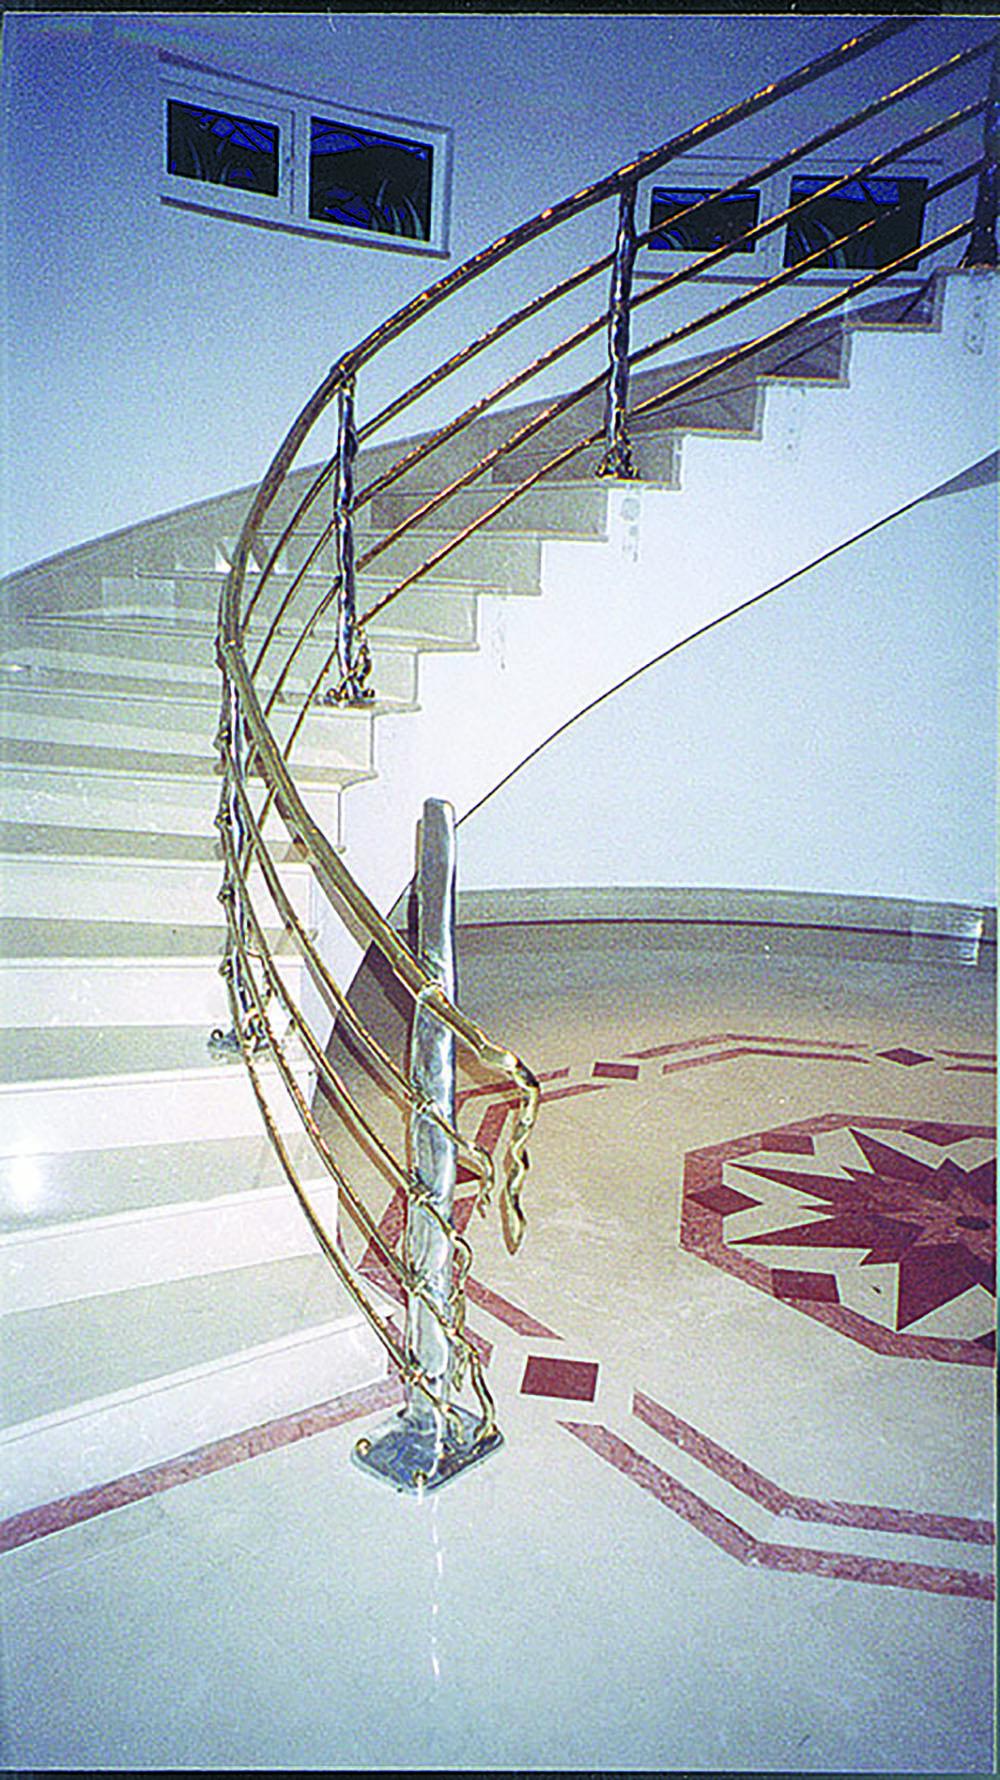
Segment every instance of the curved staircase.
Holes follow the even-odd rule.
[[[228,1027],[219,892],[216,612],[252,490],[239,490],[116,533],[11,576],[3,586],[0,860],[3,887],[1,1251],[6,1315],[2,1515],[15,1514],[383,1377],[386,1355],[318,1253],[266,1136],[242,1062],[209,1054],[210,1032]],[[463,814],[562,723],[649,658],[995,449],[992,395],[979,369],[996,331],[995,278],[971,271],[937,273],[921,290],[872,300],[846,318],[810,323],[711,376],[716,353],[635,374],[635,406],[705,372],[697,387],[639,417],[632,432],[637,483],[594,479],[598,450],[581,453],[525,492],[374,618],[369,628],[375,698],[369,705],[314,702],[295,748],[295,782],[315,822],[360,873],[380,910],[391,909],[410,874],[413,824],[427,788],[443,791]],[[488,484],[467,488],[396,541],[359,578],[360,598],[370,606],[561,447],[600,420],[603,392],[494,465]],[[360,556],[545,404],[486,414],[371,501],[353,539]],[[281,881],[304,926],[331,946],[329,907],[274,811],[266,820]],[[259,1062],[292,1153],[329,1228],[337,1227],[337,1187],[319,1172],[270,1058]],[[299,654],[270,719],[278,740],[333,646],[334,618],[323,614]],[[273,559],[272,594],[292,582],[330,524],[328,493]],[[717,519],[735,486],[759,521],[737,578]],[[316,468],[289,474],[255,539],[269,551],[315,478]],[[268,937],[291,995],[309,1004],[308,973],[278,923]],[[894,462],[858,473],[850,442],[873,439],[873,415],[882,415]],[[315,553],[299,586],[320,596],[338,569],[335,539]],[[400,441],[361,452],[356,473],[366,482],[407,449]],[[905,449],[907,415],[934,414],[920,453]],[[808,513],[788,526],[788,491],[809,489]],[[316,1073],[300,1045],[293,1067],[312,1100]]]

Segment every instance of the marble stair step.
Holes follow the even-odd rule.
[[[398,593],[401,577],[370,575],[362,570],[357,577],[356,607],[359,617],[390,600],[371,622],[372,633],[421,635],[447,643],[461,637],[479,595],[496,594],[512,598],[538,596],[541,578],[536,573],[531,584],[511,586],[499,578],[450,578],[448,561],[433,571]],[[176,571],[169,576],[137,573],[126,581],[117,577],[103,577],[99,612],[108,620],[144,618],[149,614],[179,621],[206,621],[217,605],[218,589],[211,578],[199,572]],[[330,589],[328,574],[305,574],[297,584],[282,628],[292,638]],[[259,634],[291,587],[294,576],[276,574],[268,586],[265,605],[253,615],[255,634]],[[312,631],[318,639],[334,636],[332,617],[324,617]]]
[[[322,1257],[303,1255],[24,1311],[4,1318],[5,1380],[0,1460],[3,1481],[0,1513],[8,1515],[121,1476],[385,1376],[385,1353]]]
[[[160,1143],[0,1157],[0,1240],[15,1240],[128,1217],[169,1214],[183,1204],[206,1204],[287,1188],[287,1182],[276,1152],[260,1124],[254,1134],[223,1139],[208,1138],[197,1144],[166,1140]],[[288,1137],[288,1147],[295,1164],[307,1174],[316,1172],[312,1149],[303,1132]]]
[[[526,492],[489,522],[489,529],[536,529],[547,537],[573,540],[602,539],[607,533],[607,484],[597,480],[568,481],[559,485],[540,485]],[[418,511],[430,496],[440,491],[430,472],[421,483],[419,468],[414,470],[403,491],[391,488],[373,498],[371,505],[373,522],[387,530]],[[447,502],[416,527],[421,533],[446,524],[457,530],[479,518],[496,504],[499,495],[492,485],[476,484],[450,497]]]
[[[41,658],[48,653],[34,648],[21,651],[32,658],[14,672],[5,671],[0,661],[0,710],[23,702],[36,693],[67,708],[87,713],[94,706],[108,704],[133,704],[137,713],[148,715],[153,708],[162,709],[165,726],[184,718],[189,707],[200,728],[204,719],[214,727],[219,718],[221,683],[214,665],[197,678],[159,674],[145,658],[133,664],[125,660],[119,665],[132,671],[106,673],[79,667],[74,658],[69,664]],[[342,721],[347,715],[367,716],[402,713],[416,708],[415,658],[411,650],[373,648],[373,657],[382,675],[396,690],[389,690],[358,714],[339,709]],[[277,713],[298,712],[309,683],[293,667],[276,701]],[[262,682],[264,695],[274,680]]]
[[[128,626],[123,636],[98,617],[71,621],[57,617],[22,625],[19,639],[8,638],[0,663],[0,700],[8,696],[8,688],[35,685],[46,692],[65,688],[109,699],[131,696],[197,698],[212,702],[218,718],[221,684],[216,663],[204,651],[192,652],[186,638],[179,648],[170,647],[159,628]],[[372,639],[371,648],[379,694],[371,708],[373,715],[417,708],[417,644]],[[299,708],[330,648],[302,651],[302,672],[296,663],[285,682],[278,705]],[[265,695],[275,679],[264,674],[260,683]],[[176,643],[176,629],[171,625],[171,642]]]
[[[0,1152],[19,1156],[257,1135],[261,1128],[261,1112],[247,1071],[238,1058],[218,1060],[207,1049],[211,1030],[203,1026],[146,1026],[0,1029]],[[299,1130],[299,1115],[279,1073],[277,1062],[265,1051],[257,1060],[259,1076],[279,1130]],[[285,1049],[296,1081],[311,1104],[313,1075],[299,1047],[290,1043]]]
[[[539,591],[542,539],[537,531],[508,528],[498,533],[485,528],[452,549],[442,561],[440,573],[444,579],[493,590],[535,592]],[[397,579],[422,565],[428,557],[451,543],[462,527],[449,512],[444,517],[385,546],[372,561],[371,576]],[[297,529],[282,550],[276,573],[285,576],[298,571],[311,556],[310,573],[329,577],[336,572],[336,541],[332,537],[321,543],[323,525],[310,519]],[[191,539],[178,542],[175,565],[178,570],[215,571],[215,557],[219,546],[207,539]],[[357,561],[361,561],[369,550],[380,545],[387,530],[356,523],[354,535]],[[269,527],[261,533],[261,542],[270,550],[280,541],[281,533]],[[247,576],[248,588],[257,584],[253,570]],[[232,540],[222,540],[222,554],[232,547]],[[365,583],[365,570],[361,570],[361,585]]]
[[[298,1256],[315,1256],[319,1251],[307,1219],[287,1179],[243,1185],[237,1157],[224,1162],[225,1191],[203,1192],[189,1183],[187,1198],[176,1181],[169,1201],[136,1206],[124,1212],[96,1212],[59,1222],[50,1215],[48,1222],[12,1228],[0,1235],[0,1299],[6,1313],[37,1309],[64,1302]],[[331,1234],[337,1227],[337,1188],[315,1156],[302,1156],[299,1177],[315,1211]],[[17,1180],[47,1187],[51,1197],[67,1197],[59,1163],[79,1164],[83,1158],[50,1156],[21,1163]],[[105,1172],[103,1199],[114,1202],[117,1179],[136,1189],[136,1175],[128,1159],[148,1151],[95,1152]],[[156,1164],[161,1174],[171,1168],[170,1152],[184,1146],[165,1146]]]
[[[32,639],[95,654],[101,662],[151,659],[185,668],[188,677],[218,678],[215,650],[216,628],[206,591],[197,609],[178,608],[173,581],[166,577],[130,578],[103,576],[98,590],[72,604],[55,590],[48,605],[20,613],[13,607],[5,659],[14,647]],[[405,591],[371,623],[372,643],[401,648],[441,648],[468,646],[475,641],[475,590],[455,584],[443,593],[416,586]],[[314,626],[314,643],[306,646],[299,672],[305,674],[331,651],[335,635],[333,620],[326,617]],[[289,649],[298,639],[301,624],[283,624],[274,650]],[[250,642],[262,637],[274,609],[270,608],[254,617]],[[359,613],[367,607],[359,599]]]
[[[226,936],[220,910],[217,922],[202,925],[8,917],[0,918],[0,1021],[9,1029],[145,1025],[154,1009],[159,1024],[185,1027],[202,1021],[209,1030],[227,1020],[228,996],[219,971]],[[270,903],[258,907],[282,982],[296,999],[306,970],[298,950],[280,929],[267,928]]]
[[[176,749],[216,759],[215,737],[219,722],[219,698],[121,694],[113,699],[66,689],[49,690],[36,682],[5,690],[0,705],[0,736],[15,740],[31,740],[159,752],[168,736]],[[322,766],[369,767],[371,755],[372,712],[317,706],[305,721],[296,740],[296,760]],[[295,717],[288,707],[275,710],[271,725],[280,743],[290,733]]]
[[[747,439],[760,437],[765,389],[769,381],[836,384],[844,382],[845,349],[843,327],[835,322],[805,327],[776,345],[764,347],[738,364],[711,373],[719,353],[703,353],[663,366],[632,371],[628,405],[631,411],[695,374],[708,373],[703,382],[643,414],[631,416],[629,429],[637,478],[675,488],[682,484],[682,439],[688,433]],[[596,390],[496,464],[491,474],[492,482],[507,485],[538,468],[559,450],[603,426],[604,392]],[[545,480],[577,479],[594,474],[604,452],[600,446],[579,453]]]
[[[221,844],[211,835],[176,835],[64,827],[54,824],[0,822],[0,890],[5,915],[65,920],[205,924],[218,923],[223,914],[217,896],[222,880]],[[276,841],[272,850],[284,889],[299,918],[308,926],[311,873],[290,844]],[[249,878],[254,906],[269,911],[271,904],[258,867]]]
[[[140,828],[188,833],[211,832],[221,790],[217,759],[198,755],[40,741],[0,739],[0,819],[120,829],[131,823]],[[340,839],[340,798],[345,787],[373,776],[363,769],[317,766],[305,761],[296,776],[306,802],[335,845]]]

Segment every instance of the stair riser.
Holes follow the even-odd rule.
[[[155,696],[165,676],[173,689],[213,701],[217,723],[220,705],[218,672],[210,662],[183,658],[183,648],[178,646],[178,659],[166,662],[155,646],[150,654],[137,653],[149,639],[108,639],[106,649],[100,623],[81,621],[73,626],[74,642],[69,642],[66,621],[54,618],[48,625],[41,621],[33,633],[33,639],[52,637],[52,642],[31,641],[12,653],[36,667],[35,684],[50,695],[57,688],[47,681],[54,675],[58,687],[72,691],[75,680],[91,677],[138,683],[124,690]],[[409,706],[416,700],[416,648],[382,643],[372,638],[372,656],[380,695]],[[293,671],[286,684],[286,700],[297,704],[311,687],[306,675],[310,666],[314,677],[328,654],[328,647],[321,654],[317,649],[302,652],[303,672]],[[124,689],[117,685],[102,696],[121,697]],[[28,684],[5,676],[3,686]],[[95,648],[89,648],[84,638],[94,641]]]
[[[9,1029],[68,1026],[76,1027],[177,1026],[205,1025],[206,1033],[228,1022],[229,1002],[216,959],[176,964],[163,960],[128,962],[75,959],[66,961],[0,963],[0,1025]],[[299,961],[281,960],[278,966],[282,981],[297,1001],[304,967]]]
[[[540,539],[527,535],[497,535],[485,530],[452,549],[442,562],[442,573],[455,579],[514,591],[537,592],[539,585],[541,554]],[[431,537],[413,532],[388,545],[372,561],[371,572],[379,577],[400,578],[422,565],[429,555],[446,546],[462,528],[462,520],[445,510]],[[316,537],[291,538],[282,554],[282,570],[294,575],[314,550]],[[310,572],[330,576],[336,573],[336,546],[333,540],[319,548],[310,563]],[[358,530],[355,535],[356,558],[360,560],[385,532]],[[200,568],[202,564],[179,565]]]
[[[0,1142],[6,1155],[27,1155],[260,1135],[261,1114],[246,1071],[239,1062],[213,1064],[201,1070],[0,1087]],[[271,1100],[279,1130],[299,1130],[298,1112],[271,1068],[265,1071],[266,1080],[274,1085]]]
[[[53,605],[29,621],[29,637],[65,643],[66,649],[99,647],[100,653],[124,661],[134,652],[137,657],[160,662],[165,670],[175,660],[187,675],[218,680],[214,652],[214,629],[210,623],[209,600],[189,596],[163,607],[147,584],[142,602],[134,596],[113,606],[96,602],[70,612]],[[429,579],[425,586],[406,591],[372,623],[373,638],[412,639],[428,646],[461,640],[469,628],[474,609],[474,595],[451,584],[436,584]],[[323,647],[312,647],[299,658],[299,674],[313,673],[333,647],[334,629],[327,621],[314,632]],[[358,612],[365,610],[370,599],[389,590],[387,582],[359,589]],[[304,603],[287,628],[287,645],[295,641],[306,611]]]
[[[385,1352],[360,1316],[353,1314],[320,1329],[248,1351],[210,1367],[195,1369],[25,1425],[0,1440],[3,1477],[0,1514],[5,1517],[132,1473],[259,1424],[330,1399],[385,1377]]]
[[[281,1186],[126,1216],[83,1221],[0,1241],[0,1299],[7,1315],[74,1300],[316,1253],[318,1247],[291,1186]],[[308,1181],[309,1199],[331,1237],[337,1228],[337,1190],[329,1181]]]
[[[82,772],[72,778],[63,770],[6,766],[0,782],[0,819],[131,830],[151,833],[212,834],[220,790],[219,781],[209,778],[202,784],[186,784],[143,776],[140,782],[126,776],[99,775]],[[340,791],[312,791],[306,785],[305,796],[311,812],[333,844],[340,842]],[[269,833],[283,833],[282,825],[273,817],[268,824]]]
[[[137,861],[22,858],[0,858],[0,880],[3,884],[4,912],[9,916],[162,923],[174,920],[188,924],[217,922],[223,918],[217,895],[222,881],[222,862],[185,866],[142,860]],[[310,874],[305,867],[283,867],[281,879],[292,906],[304,924],[309,924]],[[269,925],[272,907],[268,891],[258,871],[250,879],[250,894]]]
[[[606,536],[607,512],[606,488],[597,480],[590,486],[542,486],[529,490],[489,522],[489,530],[537,530],[546,536],[601,537]],[[420,531],[447,526],[457,530],[479,518],[494,506],[499,496],[493,483],[459,492],[426,520],[419,522]],[[371,507],[373,523],[386,531],[418,511],[436,490],[429,478],[424,491],[387,492],[375,498]]]
[[[679,441],[671,434],[637,435],[632,438],[632,458],[636,477],[644,483],[675,489],[681,486],[681,456]],[[578,436],[566,434],[565,438],[548,440],[543,453],[532,440],[520,450],[499,461],[492,471],[491,482],[497,499],[504,492],[540,469]],[[545,478],[544,486],[558,486],[595,473],[603,455],[603,447],[590,447],[571,458]]]
[[[207,628],[216,603],[217,590],[211,579],[194,576],[182,578],[131,579],[126,583],[103,583],[100,606],[92,610],[104,625],[116,621],[141,626],[145,618],[186,625],[194,623]],[[454,617],[448,612],[452,602],[472,599],[480,588],[466,583],[446,561],[438,574],[431,573],[421,580],[420,588],[405,593],[372,626],[379,631],[399,629],[399,612],[407,610],[407,623],[430,636],[440,635],[446,640],[454,634]],[[289,608],[282,628],[290,640],[306,624],[325,589],[326,577],[316,575],[302,585]],[[400,577],[377,572],[359,574],[356,591],[358,614],[393,593]],[[332,607],[312,632],[319,639],[329,638],[331,648],[335,637]],[[261,638],[277,602],[286,592],[283,586],[274,590],[261,619]],[[537,592],[537,583],[518,591]],[[488,582],[481,590],[492,591]]]
[[[61,699],[26,695],[6,702],[0,713],[0,735],[7,738],[162,751],[165,735],[177,751],[201,754],[206,760],[216,757],[214,742],[219,720],[219,710],[207,702],[200,707],[187,705],[174,712],[169,706],[157,707],[154,701],[117,699],[103,706],[94,698]],[[326,710],[308,718],[296,741],[295,756],[298,761],[323,766],[367,770],[371,755],[371,717]],[[280,743],[290,732],[292,719],[279,712],[273,727]]]

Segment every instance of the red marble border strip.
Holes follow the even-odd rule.
[[[632,1413],[665,1439],[685,1451],[718,1476],[774,1514],[812,1522],[988,1545],[995,1544],[995,1529],[990,1521],[881,1507],[820,1500],[792,1494],[642,1392],[636,1391],[633,1396]]]
[[[465,1089],[456,1095],[456,1107],[460,1108],[470,1099],[487,1096],[509,1097],[511,1093],[510,1084],[487,1083],[487,1084]],[[562,1079],[569,1075],[569,1066],[540,1075],[535,1078],[540,1082]]]
[[[638,1063],[597,1061],[593,1063],[592,1076],[602,1078],[634,1081],[639,1079],[640,1070]]]
[[[808,1045],[818,1050],[842,1051],[849,1050],[856,1051],[865,1047],[860,1042],[799,1038],[793,1035],[731,1033],[724,1035],[728,1040],[735,1042],[773,1044]]]
[[[602,1425],[564,1421],[559,1424],[596,1454],[667,1507],[721,1549],[743,1564],[827,1578],[914,1589],[931,1593],[994,1600],[996,1587],[992,1576],[954,1568],[787,1546],[758,1540]]]
[[[563,1088],[542,1092],[540,1096],[540,1102],[547,1102],[576,1095],[601,1091],[610,1084],[599,1082],[592,1082],[588,1081]]]
[[[562,1337],[491,1289],[485,1286],[470,1276],[465,1281],[465,1294],[470,1301],[513,1329],[516,1333],[541,1339],[562,1340]]]
[[[392,1375],[342,1396],[206,1444],[187,1453],[136,1472],[21,1513],[0,1522],[0,1552],[10,1550],[172,1488],[327,1431],[347,1421],[399,1404],[403,1399],[403,1385],[396,1376]]]
[[[982,1053],[973,1051],[955,1050],[943,1050],[941,1055],[967,1060],[997,1063],[997,1053]]]
[[[942,1066],[945,1073],[961,1072],[966,1073],[980,1073],[992,1076],[996,1074],[996,1065],[992,1065],[965,1063],[955,1063]]]
[[[646,1060],[660,1057],[673,1052],[695,1049],[709,1045],[725,1042],[731,1035],[721,1033],[661,1045],[624,1054],[631,1059]]]
[[[819,1060],[824,1062],[849,1063],[868,1065],[872,1059],[847,1053],[832,1055],[827,1052],[812,1051],[754,1045],[736,1045],[701,1057],[664,1064],[661,1073],[665,1074],[673,1071],[703,1066],[744,1056],[769,1056],[795,1060]]]

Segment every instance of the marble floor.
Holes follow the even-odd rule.
[[[393,1379],[120,1483],[76,1521],[41,1519],[2,1556],[5,1766],[14,1770],[281,1769],[984,1773],[994,1770],[994,1030],[992,973],[856,936],[597,924],[465,930],[460,953],[462,1004],[530,1061],[545,1089],[525,1199],[529,1233],[515,1258],[505,1252],[495,1219],[473,1218],[469,1321],[482,1348],[506,1443],[497,1455],[422,1501],[394,1494],[350,1464],[352,1445],[392,1416],[400,1391]],[[465,1100],[466,1128],[498,1143],[511,1109],[488,1089]]]

